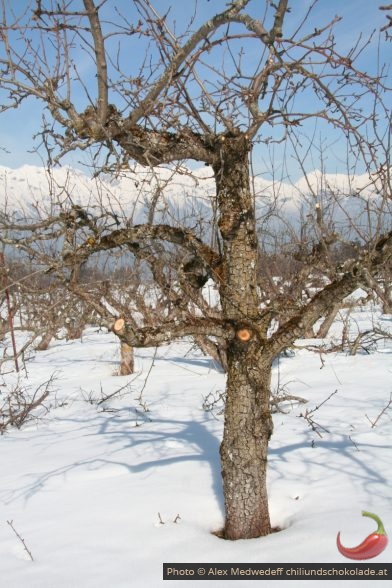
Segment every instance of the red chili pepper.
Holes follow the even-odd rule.
[[[352,548],[347,548],[342,545],[340,541],[340,531],[337,536],[337,546],[340,553],[347,558],[358,560],[369,559],[373,558],[381,554],[388,544],[388,539],[383,524],[378,516],[372,513],[366,511],[362,511],[362,516],[370,517],[376,521],[378,525],[377,530],[364,539],[362,543],[356,547]]]

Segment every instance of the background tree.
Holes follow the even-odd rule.
[[[132,347],[154,346],[185,336],[216,338],[224,343],[227,366],[227,393],[223,441],[220,449],[226,514],[223,536],[229,539],[257,537],[271,532],[266,485],[268,441],[272,433],[270,402],[271,362],[289,345],[304,334],[338,302],[391,261],[392,233],[369,232],[353,257],[337,265],[329,283],[288,311],[283,296],[266,299],[259,285],[263,227],[257,227],[255,200],[250,177],[250,157],[256,145],[283,141],[299,149],[302,139],[300,131],[314,118],[340,132],[356,162],[368,174],[375,191],[390,199],[389,165],[377,155],[385,153],[385,130],[389,115],[382,103],[384,84],[381,72],[373,77],[356,67],[356,60],[368,46],[367,40],[339,53],[333,30],[340,18],[336,17],[324,24],[310,19],[315,2],[310,2],[305,14],[287,0],[256,2],[249,0],[213,3],[222,10],[203,23],[198,16],[197,6],[187,28],[175,22],[172,3],[166,2],[161,15],[152,0],[136,0],[125,8],[122,3],[85,1],[65,2],[37,1],[32,13],[26,5],[25,15],[15,15],[3,1],[1,65],[2,86],[8,91],[8,107],[15,107],[32,95],[46,106],[41,137],[51,165],[71,150],[92,150],[97,168],[108,172],[126,168],[133,161],[147,168],[196,161],[210,166],[217,188],[213,203],[217,235],[209,244],[191,227],[151,222],[135,225],[120,224],[113,229],[96,216],[74,207],[61,216],[54,214],[34,226],[45,236],[64,236],[63,252],[50,262],[52,272],[69,268],[69,288],[78,289],[74,270],[97,253],[125,248],[139,258],[146,253],[153,261],[156,281],[166,246],[177,246],[190,255],[182,265],[183,279],[167,290],[169,297],[190,287],[196,292],[207,277],[215,281],[219,293],[220,312],[162,317],[160,324],[140,326],[130,312],[112,326],[120,339]],[[307,265],[311,269],[331,255],[323,216],[315,205],[314,240]],[[13,232],[17,226],[6,217],[4,227]],[[19,246],[32,244],[22,237]]]

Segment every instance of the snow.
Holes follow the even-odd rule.
[[[10,212],[16,209],[32,212],[52,210],[54,201],[66,208],[73,204],[83,205],[96,212],[101,207],[132,219],[134,223],[145,222],[146,213],[151,203],[151,198],[159,185],[161,195],[156,212],[156,218],[175,220],[175,222],[187,220],[189,215],[193,217],[188,226],[194,226],[194,219],[199,217],[205,220],[211,217],[211,201],[215,198],[216,190],[212,169],[207,165],[193,171],[185,167],[177,171],[161,165],[152,171],[136,164],[133,168],[119,173],[116,177],[103,174],[97,179],[77,169],[67,166],[52,169],[50,176],[44,167],[25,165],[15,169],[0,165],[0,204]],[[367,174],[354,176],[350,178],[343,174],[323,174],[317,168],[295,183],[271,181],[263,177],[253,177],[252,182],[256,196],[256,216],[261,218],[272,202],[280,209],[282,214],[296,218],[304,204],[312,213],[314,205],[311,189],[316,192],[328,189],[335,192],[340,204],[334,212],[334,218],[342,224],[347,213],[353,217],[368,210],[357,196],[361,195],[377,209],[377,195],[375,187]]]
[[[379,341],[377,350],[352,356],[342,353],[319,355],[303,348],[275,362],[272,389],[306,398],[307,404],[286,403],[274,417],[275,432],[270,442],[268,483],[272,524],[284,529],[265,538],[233,542],[224,541],[211,533],[222,528],[224,514],[218,451],[224,422],[218,406],[208,412],[205,399],[219,398],[224,389],[224,377],[211,362],[185,340],[157,349],[136,350],[136,374],[116,377],[119,349],[114,335],[90,327],[79,341],[54,341],[47,351],[32,353],[19,377],[19,385],[34,389],[55,374],[54,390],[36,417],[19,430],[10,429],[0,439],[1,484],[0,489],[0,565],[2,585],[17,588],[114,588],[178,586],[178,580],[162,581],[162,562],[286,563],[347,562],[336,549],[336,534],[340,530],[343,544],[353,547],[374,530],[374,521],[361,517],[362,509],[379,514],[387,531],[392,529],[392,508],[390,494],[392,479],[391,458],[392,409],[387,409],[373,429],[371,425],[391,398],[392,340]],[[9,362],[2,366],[0,393],[18,381]],[[320,435],[300,416],[331,397],[312,414]],[[372,324],[370,307],[359,309],[354,318]],[[11,521],[35,559],[30,558],[6,521]],[[385,329],[392,330],[391,316],[379,314],[377,319]],[[93,402],[123,387],[120,395],[98,405]],[[379,563],[391,560],[390,545],[384,553],[370,562]],[[253,585],[257,580],[236,580],[237,587]],[[288,583],[292,588],[304,585],[299,579]],[[204,580],[203,586],[215,586],[214,580]],[[357,586],[356,580],[347,580],[344,586]],[[334,580],[324,580],[323,586],[336,585]],[[284,581],[275,580],[271,585],[279,587]],[[186,586],[196,585],[197,581],[188,580]]]

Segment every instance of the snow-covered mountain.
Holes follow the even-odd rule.
[[[117,175],[101,175],[97,178],[70,167],[61,167],[48,171],[42,167],[26,165],[16,169],[0,166],[0,208],[9,212],[24,211],[30,216],[58,211],[60,206],[66,208],[73,204],[79,204],[97,211],[101,208],[108,209],[134,223],[145,222],[154,202],[154,221],[179,222],[194,226],[195,222],[206,221],[211,218],[215,191],[215,185],[211,167],[205,166],[193,171],[185,167],[178,171],[161,167],[153,171],[137,166],[132,170],[127,170]],[[257,205],[257,215],[260,220],[273,204],[275,211],[271,218],[283,217],[295,225],[314,209],[316,202],[320,203],[340,227],[352,219],[359,219],[372,203],[376,209],[379,200],[371,180],[367,174],[351,177],[341,174],[322,174],[319,170],[314,170],[294,183],[276,182],[259,177],[253,179]],[[327,197],[333,191],[334,198]]]
[[[210,209],[210,200],[214,193],[214,183],[210,170],[203,168],[190,175],[189,171],[174,174],[170,169],[159,169],[154,173],[139,166],[132,171],[128,171],[116,176],[102,175],[96,178],[88,175],[77,169],[66,167],[55,168],[49,172],[43,167],[27,165],[16,169],[0,166],[0,205],[2,209],[6,208],[8,212],[23,211],[29,214],[38,214],[53,213],[60,208],[68,208],[75,203],[96,211],[102,208],[107,209],[136,223],[145,220],[151,205],[155,202],[155,218],[173,216],[180,220],[182,216],[191,212],[195,215],[197,210],[203,217]]]

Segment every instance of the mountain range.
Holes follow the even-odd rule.
[[[0,166],[0,208],[8,213],[31,218],[43,217],[73,205],[80,205],[98,214],[100,209],[104,208],[120,218],[126,218],[128,223],[162,222],[192,226],[209,222],[213,218],[215,187],[212,169],[208,166],[193,170],[183,167],[176,170],[160,167],[152,171],[137,165],[133,170],[124,170],[115,175],[103,174],[95,177],[71,167],[58,167],[49,171],[42,167],[26,165],[16,169]],[[351,177],[343,174],[323,174],[317,169],[293,183],[268,180],[260,176],[252,178],[256,201],[256,212],[259,225],[271,229],[282,231],[287,223],[296,228],[315,216],[316,207],[322,208],[325,221],[341,229],[358,223],[362,230],[369,230],[376,221],[378,212],[382,204],[382,196],[376,190],[368,173]]]

